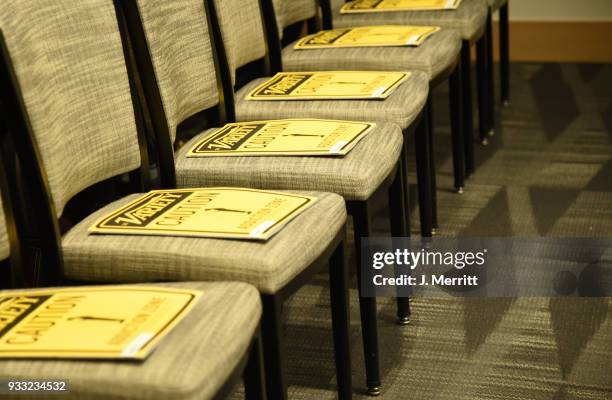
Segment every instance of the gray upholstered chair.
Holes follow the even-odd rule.
[[[86,189],[118,175],[148,171],[146,152],[137,118],[137,97],[132,95],[135,85],[124,60],[127,40],[112,0],[90,0],[84,3],[65,0],[41,0],[36,2],[4,1],[0,14],[0,26],[3,36],[3,57],[1,114],[8,117],[9,132],[16,142],[26,184],[41,199],[35,221],[46,226],[41,237],[55,253],[45,259],[60,276],[54,278],[82,282],[126,283],[160,281],[239,281],[249,283],[258,288],[263,302],[262,335],[269,389],[275,398],[285,398],[287,393],[284,371],[285,362],[281,311],[284,301],[325,266],[329,266],[332,316],[338,385],[342,399],[351,398],[348,297],[348,273],[344,257],[344,240],[346,225],[346,210],[343,198],[336,194],[320,192],[300,192],[316,197],[317,201],[266,242],[179,237],[112,235],[91,235],[86,231],[95,221],[140,196],[136,193],[121,198],[89,214],[60,238],[58,219],[64,212],[69,201]]]
[[[374,47],[296,50],[294,46],[297,42],[290,43],[283,48],[281,60],[283,71],[358,70],[417,70],[425,72],[429,78],[430,88],[426,110],[428,121],[429,162],[431,166],[432,188],[432,223],[435,230],[437,227],[436,180],[434,155],[433,106],[431,99],[432,88],[448,80],[450,85],[451,124],[452,128],[454,172],[454,189],[460,193],[464,190],[464,140],[461,124],[461,99],[459,57],[461,49],[461,39],[458,33],[451,29],[442,28],[419,47]],[[298,4],[305,11],[309,9],[306,5],[316,8],[319,0],[273,0],[274,16],[267,15],[266,24],[282,23],[280,31],[299,21],[304,21],[312,17],[310,12],[306,12],[299,20],[294,11]],[[322,7],[330,7],[330,2],[323,2]],[[268,2],[272,0],[262,0]]]
[[[252,285],[231,282],[213,283],[192,282],[158,284],[154,286],[200,290],[204,292],[203,297],[185,317],[158,345],[152,354],[142,362],[115,360],[96,360],[6,359],[0,358],[0,379],[16,381],[31,380],[46,381],[52,378],[68,380],[69,391],[60,397],[70,399],[178,399],[221,399],[227,397],[243,374],[246,399],[261,400],[265,395],[259,325],[262,307],[258,291]],[[23,268],[19,238],[13,237],[26,227],[17,227],[15,215],[23,211],[20,206],[9,207],[6,221],[2,205],[13,204],[20,199],[16,193],[12,197],[0,202],[0,260],[8,260],[14,273]],[[3,181],[2,194],[7,197],[10,189],[4,182],[16,183],[14,179]],[[37,393],[36,398],[57,398],[57,394]],[[0,290],[0,296],[9,295],[16,290]],[[11,226],[9,241],[5,221]]]
[[[460,35],[463,41],[461,56],[462,64],[463,102],[463,113],[464,135],[468,138],[473,137],[468,133],[473,132],[473,119],[471,89],[472,85],[470,48],[475,43],[477,48],[479,121],[480,139],[485,143],[491,128],[489,118],[490,118],[487,79],[487,63],[486,50],[487,46],[486,25],[488,10],[488,5],[485,0],[463,0],[458,8],[453,11],[417,11],[383,12],[348,14],[340,14],[340,8],[346,2],[342,0],[320,0],[324,3],[331,1],[332,9],[330,18],[334,27],[342,27],[384,24],[400,24],[435,25],[456,30]],[[466,150],[466,174],[471,175],[474,171],[473,157],[470,156],[471,146],[467,145]]]
[[[402,132],[396,124],[380,121],[376,127],[345,158],[311,157],[229,157],[189,158],[185,156],[194,143],[215,130],[203,128],[176,152],[173,158],[166,161],[160,156],[160,162],[170,164],[174,176],[162,176],[162,180],[176,180],[178,187],[189,187],[202,185],[243,186],[268,189],[321,190],[337,193],[343,196],[347,202],[349,212],[354,216],[356,241],[369,233],[369,223],[375,203],[389,196],[393,236],[407,236],[407,229],[403,212],[403,180],[400,158],[402,147]],[[178,126],[195,113],[207,115],[210,120],[216,108],[221,108],[225,115],[233,114],[231,96],[219,92],[210,32],[203,3],[197,0],[185,0],[169,2],[162,6],[158,2],[150,0],[124,1],[126,15],[134,49],[159,146],[172,149],[180,136]],[[364,316],[364,326],[367,332],[376,332],[375,299],[361,299]],[[403,324],[409,321],[408,298],[399,299],[399,317]],[[301,102],[305,111],[292,117],[323,117],[308,113],[308,102]],[[369,336],[364,345],[376,348],[376,337]],[[276,115],[257,115],[261,119],[276,118]],[[344,110],[344,119],[352,115],[348,110]],[[340,119],[339,113],[326,115]],[[341,111],[344,102],[337,102]],[[235,58],[245,55],[233,53]],[[367,353],[377,355],[375,349]]]

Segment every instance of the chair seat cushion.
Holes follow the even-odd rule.
[[[265,189],[310,190],[333,192],[341,195],[347,200],[367,200],[392,171],[399,158],[403,140],[401,130],[396,124],[384,123],[378,125],[343,158],[335,157],[282,156],[260,157],[253,156],[243,157],[223,157],[189,158],[185,155],[195,143],[216,130],[209,130],[194,138],[180,149],[176,156],[177,185],[181,187],[214,186],[235,186]]]
[[[500,8],[508,2],[508,0],[487,0],[488,2],[489,7],[494,11],[499,9]]]
[[[270,78],[264,78],[256,79],[243,87],[235,94],[236,110],[236,117],[238,121],[248,121],[289,118],[318,118],[380,122],[394,122],[404,130],[415,120],[425,103],[428,95],[429,81],[427,74],[420,71],[413,71],[411,77],[404,82],[387,98],[383,100],[321,100],[257,101],[244,99],[247,94]]]
[[[454,29],[458,31],[464,40],[471,40],[478,34],[485,25],[488,8],[488,3],[484,0],[462,0],[460,6],[455,10],[377,12],[346,14],[340,14],[340,5],[336,5],[333,10],[333,22],[334,28],[338,28],[356,26],[395,24],[431,25]]]
[[[458,58],[461,48],[461,38],[455,30],[443,29],[429,37],[420,47],[367,47],[324,49],[308,49],[298,50],[294,49],[295,42],[285,48],[282,53],[283,70],[287,71],[328,70],[347,70],[351,69],[364,70],[386,70],[390,71],[405,70],[417,70],[425,72],[430,80],[451,66]]]
[[[261,315],[261,305],[259,294],[255,288],[243,283],[192,283],[156,284],[167,287],[196,289],[203,291],[203,296],[189,313],[159,344],[145,361],[70,360],[0,360],[0,375],[2,379],[20,380],[24,379],[47,380],[53,378],[69,380],[69,392],[58,397],[63,399],[163,399],[178,398],[186,400],[212,398],[228,379],[248,350]],[[35,398],[48,398],[36,394]],[[58,396],[51,394],[50,399]]]
[[[239,281],[251,283],[264,293],[274,293],[314,262],[329,245],[344,226],[346,219],[346,210],[343,198],[336,194],[316,192],[298,192],[317,197],[318,201],[286,225],[281,231],[265,242],[242,240],[157,236],[115,235],[90,235],[86,230],[97,220],[140,196],[135,194],[114,202],[89,216],[70,230],[63,239],[64,273],[66,278],[79,281],[108,282],[124,282],[128,283],[152,281]]]

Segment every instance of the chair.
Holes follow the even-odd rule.
[[[340,14],[340,8],[344,2],[343,0],[321,0],[332,1],[332,12],[330,16],[324,17],[333,22],[333,26],[339,28],[344,27],[383,24],[399,24],[432,25],[457,30],[463,41],[461,53],[461,64],[463,88],[463,113],[464,135],[466,139],[466,175],[471,176],[475,168],[473,154],[472,136],[468,133],[473,132],[471,61],[470,51],[471,46],[475,44],[477,49],[479,128],[481,142],[486,143],[491,128],[490,123],[490,102],[488,98],[486,50],[487,46],[486,25],[488,6],[484,0],[463,0],[458,8],[453,11],[412,11],[352,14]]]
[[[208,38],[210,33],[202,2],[190,0],[176,1],[162,7],[158,2],[147,0],[136,0],[123,3],[146,97],[160,149],[167,148],[159,158],[164,170],[171,173],[162,176],[162,181],[176,181],[179,187],[197,186],[203,184],[278,189],[324,190],[338,193],[345,198],[349,212],[355,219],[355,240],[359,245],[359,238],[369,235],[372,208],[382,199],[389,198],[393,235],[407,236],[403,203],[403,177],[399,159],[402,148],[402,135],[399,127],[391,123],[381,123],[344,158],[310,157],[231,157],[189,158],[185,155],[195,143],[214,131],[201,124],[198,134],[181,147],[172,158],[172,148],[176,147],[181,135],[179,127],[195,113],[207,116],[207,120],[223,123],[223,116],[233,115],[233,103],[217,89],[221,79],[216,79],[212,43]],[[376,309],[375,299],[360,299],[367,347],[377,370]],[[400,308],[398,318],[404,323],[409,322],[409,305],[406,298],[398,300]]]
[[[432,224],[434,229],[438,228],[437,213],[436,188],[433,134],[433,108],[431,98],[432,88],[448,80],[450,87],[450,97],[454,171],[454,189],[462,194],[464,185],[464,163],[463,136],[461,124],[461,104],[459,58],[461,43],[459,35],[452,29],[443,29],[431,37],[420,47],[374,47],[296,50],[294,46],[297,41],[289,44],[282,49],[282,68],[286,71],[327,70],[418,70],[427,73],[430,83],[429,94],[425,112],[429,129],[429,157],[432,182]],[[295,23],[295,15],[286,15],[290,4],[318,4],[317,0],[300,0],[295,2],[290,0],[277,0],[269,9],[274,9],[276,16],[267,15],[267,26],[271,26],[276,21]],[[320,6],[327,10],[323,14],[331,14],[330,1],[323,1]],[[273,35],[273,31],[269,29],[269,36]],[[288,26],[283,24],[281,31]],[[304,14],[305,18],[311,14]],[[269,3],[272,0],[263,0]]]
[[[351,398],[347,270],[343,255],[346,217],[345,203],[340,196],[331,193],[307,192],[319,200],[266,242],[196,238],[110,235],[91,235],[86,232],[94,221],[133,200],[138,194],[128,195],[94,210],[60,237],[58,220],[80,194],[110,178],[124,174],[141,175],[148,167],[142,165],[146,155],[139,115],[139,107],[130,68],[126,68],[124,53],[128,52],[123,24],[116,23],[118,14],[111,0],[94,0],[83,2],[42,0],[35,3],[9,2],[0,10],[0,28],[3,35],[0,97],[9,132],[15,141],[27,187],[38,200],[33,220],[40,224],[40,242],[46,250],[45,265],[49,265],[48,273],[42,276],[43,284],[60,281],[129,283],[160,281],[240,281],[253,284],[259,289],[262,302],[262,337],[269,395],[273,398],[287,398],[284,374],[284,352],[281,309],[284,301],[325,265],[329,264],[333,330],[340,399]]]
[[[221,399],[227,396],[242,376],[244,377],[246,399],[265,399],[265,389],[259,327],[261,312],[261,303],[258,292],[254,287],[243,283],[211,283],[194,282],[146,285],[198,290],[204,291],[204,296],[185,317],[159,344],[156,350],[142,362],[109,360],[0,359],[0,379],[13,381],[32,380],[44,381],[54,377],[69,380],[69,392],[62,398],[139,399]],[[18,235],[27,229],[18,222],[24,211],[17,190],[17,175],[4,173],[8,170],[14,170],[14,159],[6,159],[7,150],[6,132],[2,129],[3,156],[0,162],[0,184],[5,201],[0,200],[0,260],[8,260],[15,275],[23,268],[21,255],[23,251]],[[8,295],[16,290],[0,290],[0,296]],[[5,217],[3,206],[8,212]]]

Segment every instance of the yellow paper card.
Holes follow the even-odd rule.
[[[408,11],[431,10],[456,10],[459,6],[462,0],[353,0],[343,5],[339,13],[355,13],[395,11]]]
[[[169,288],[128,286],[122,287],[99,287],[10,292],[0,296],[0,358],[139,359],[145,359],[159,342],[191,309],[202,293],[198,291]]]
[[[374,127],[375,123],[314,119],[287,119],[279,120],[244,122],[228,124],[199,141],[189,151],[186,157],[235,156],[328,156],[345,155]]]
[[[343,28],[322,31],[305,37],[298,42],[294,47],[296,49],[317,49],[332,48],[365,47],[406,46],[420,46],[427,38],[440,29],[439,27],[429,26],[383,25],[385,26],[369,26],[341,29]]]
[[[90,233],[195,237],[228,238],[235,239],[267,240],[294,218],[315,202],[317,198],[290,194],[242,188],[207,188],[203,189],[180,189],[151,191],[109,215],[101,219],[88,229]]]
[[[402,83],[410,76],[410,72],[364,71],[328,71],[324,72],[280,72],[247,95],[246,100],[320,100],[349,99],[383,99],[387,97]]]

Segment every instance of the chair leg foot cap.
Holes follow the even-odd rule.
[[[494,129],[490,129],[488,133],[489,138],[490,137],[493,137],[495,135],[495,131]]]
[[[456,193],[458,194],[462,194],[464,193],[464,189],[463,187],[460,187],[456,188]]]
[[[481,141],[481,145],[486,146],[488,145],[488,140],[487,138],[483,138]]]
[[[508,100],[503,100],[502,103],[503,107],[508,107],[510,105],[510,101]]]
[[[381,393],[381,387],[379,386],[375,386],[373,387],[368,387],[367,391],[367,395],[370,396],[374,396],[372,397],[379,396]]]
[[[436,234],[436,230],[437,232],[436,228],[432,228],[431,231],[432,236],[435,236]]]
[[[398,325],[409,325],[411,321],[409,316],[401,316],[403,317],[398,317],[397,322]]]

